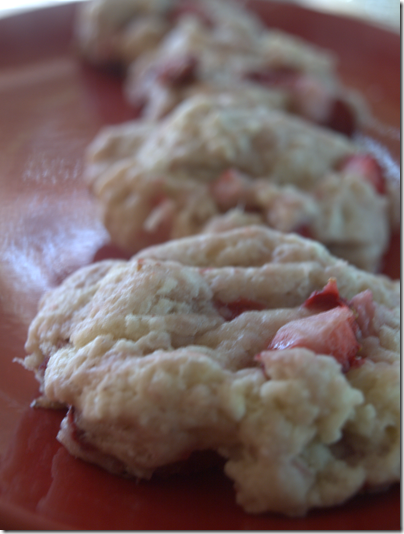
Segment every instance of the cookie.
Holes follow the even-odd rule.
[[[209,13],[209,6],[226,6],[226,21],[217,22],[217,14],[212,8],[211,18],[216,22],[208,25],[196,17],[181,18],[152,51],[146,53],[130,64],[125,83],[125,93],[129,102],[142,111],[143,116],[150,119],[162,118],[184,100],[196,94],[225,95],[230,98],[234,95],[270,108],[281,109],[350,136],[366,118],[367,114],[364,103],[360,97],[343,86],[338,79],[336,61],[331,53],[313,46],[302,40],[278,30],[255,26],[251,21],[250,28],[240,27],[239,20],[244,20],[245,15],[235,10],[234,4],[202,2],[204,10]]]
[[[368,274],[330,255],[322,245],[295,235],[287,235],[265,228],[253,227],[186,238],[144,250],[129,261],[109,260],[80,269],[44,297],[29,331],[25,367],[37,373],[43,395],[39,406],[61,405],[70,408],[57,437],[72,454],[121,475],[148,478],[160,469],[186,459],[194,451],[215,450],[225,459],[225,472],[234,482],[237,502],[249,513],[278,512],[289,515],[302,515],[312,508],[338,505],[362,490],[374,490],[400,480],[400,454],[399,285],[382,276]]]
[[[131,253],[151,244],[215,229],[228,228],[252,223],[266,225],[284,232],[297,232],[322,242],[332,251],[367,270],[376,270],[389,242],[391,227],[397,226],[398,221],[390,221],[389,214],[399,212],[395,206],[399,204],[398,185],[384,177],[383,170],[375,159],[345,137],[287,114],[233,98],[205,96],[196,96],[185,101],[162,121],[137,121],[107,128],[100,132],[88,150],[86,171],[88,182],[99,205],[102,219],[114,242]]]
[[[125,93],[128,101],[147,118],[154,119],[164,116],[185,99],[196,94],[238,96],[271,108],[280,108],[348,135],[369,117],[364,102],[359,95],[343,86],[339,80],[336,59],[331,52],[316,47],[296,37],[275,29],[268,29],[255,13],[237,2],[222,0],[155,0],[148,2],[141,0],[93,0],[80,7],[76,25],[76,38],[82,56],[96,65],[118,66],[125,74]]]

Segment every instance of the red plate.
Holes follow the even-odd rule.
[[[400,498],[398,485],[383,493],[359,496],[339,508],[313,511],[305,518],[291,519],[271,514],[257,516],[247,515],[235,504],[232,483],[220,473],[214,472],[139,483],[114,476],[70,456],[55,438],[63,413],[30,409],[29,404],[38,394],[38,386],[33,376],[12,360],[24,357],[24,344],[29,323],[35,314],[38,301],[44,290],[55,285],[76,268],[113,252],[108,246],[108,236],[97,218],[92,202],[82,182],[83,150],[102,125],[128,120],[134,115],[122,98],[120,81],[81,64],[75,57],[72,42],[73,5],[65,5],[0,20],[0,348],[0,529],[92,529],[257,530],[387,530],[400,528]],[[400,90],[400,36],[354,20],[317,13],[288,4],[257,1],[252,4],[271,25],[293,32],[317,44],[334,50],[341,59],[341,73],[346,82],[364,93],[377,117],[387,127],[371,133],[385,155],[399,162]],[[400,240],[396,235],[385,262],[385,272],[396,278],[400,275]]]

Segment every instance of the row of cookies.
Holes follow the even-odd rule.
[[[72,454],[121,475],[147,479],[165,469],[180,466],[195,453],[212,449],[225,460],[224,471],[234,482],[237,501],[248,513],[275,512],[300,516],[312,508],[338,505],[362,490],[380,489],[400,479],[400,351],[399,283],[354,267],[341,257],[369,271],[377,268],[398,218],[396,185],[385,178],[379,163],[349,137],[361,115],[355,99],[337,82],[332,56],[275,30],[269,30],[253,15],[234,2],[194,1],[92,0],[82,9],[77,29],[83,54],[95,64],[125,66],[127,98],[144,109],[142,119],[103,129],[87,151],[86,177],[113,242],[134,255],[131,260],[105,260],[81,269],[44,296],[28,334],[24,365],[38,377],[42,394],[35,406],[69,408],[57,437]]]
[[[352,95],[337,82],[335,62],[330,54],[276,30],[268,29],[251,13],[236,3],[223,1],[183,2],[141,2],[134,0],[116,3],[103,0],[87,4],[79,20],[79,34],[83,52],[90,60],[100,63],[117,62],[127,65],[126,92],[133,103],[142,101],[143,111],[141,119],[101,131],[87,152],[87,179],[99,206],[102,219],[114,242],[131,254],[150,244],[202,232],[253,224],[263,224],[284,232],[297,232],[322,242],[334,253],[367,270],[377,270],[390,241],[391,232],[399,226],[399,181],[387,177],[379,162],[355,141],[346,136],[353,132],[361,114],[352,103]],[[339,126],[349,121],[349,129]]]

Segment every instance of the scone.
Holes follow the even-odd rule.
[[[225,472],[234,482],[237,502],[249,513],[270,511],[299,516],[312,508],[338,505],[362,490],[374,490],[400,480],[400,456],[399,285],[382,276],[365,273],[330,255],[323,246],[313,241],[259,227],[249,227],[228,232],[190,237],[144,250],[129,261],[105,261],[81,269],[44,297],[29,331],[25,367],[36,372],[44,396],[37,404],[50,407],[60,405],[70,408],[57,437],[73,455],[122,475],[149,478],[159,469],[190,457],[193,451],[216,450],[225,460]]]
[[[297,232],[322,242],[334,253],[367,270],[376,270],[389,242],[391,228],[399,223],[389,215],[399,212],[399,184],[385,178],[377,161],[345,137],[287,114],[233,98],[222,97],[196,96],[185,101],[162,121],[136,121],[103,129],[88,149],[86,174],[88,182],[99,205],[102,219],[114,242],[132,254],[142,247],[178,237],[250,224],[263,224],[284,232]]]

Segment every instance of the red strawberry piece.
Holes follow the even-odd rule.
[[[337,307],[342,306],[346,306],[348,305],[347,301],[340,296],[337,285],[336,280],[332,278],[328,282],[322,290],[318,291],[314,291],[303,304],[304,307],[309,308],[318,308],[324,311]]]
[[[236,300],[228,303],[223,303],[222,301],[218,300],[214,303],[219,312],[226,321],[231,321],[243,313],[251,311],[260,311],[266,308],[264,305],[258,302],[244,298],[240,298]]]
[[[291,321],[279,329],[268,348],[270,350],[283,350],[298,347],[303,347],[313,351],[317,354],[324,354],[333,356],[342,366],[344,372],[348,371],[357,354],[360,347],[355,334],[355,314],[347,307],[338,307],[325,312],[302,319]]]

